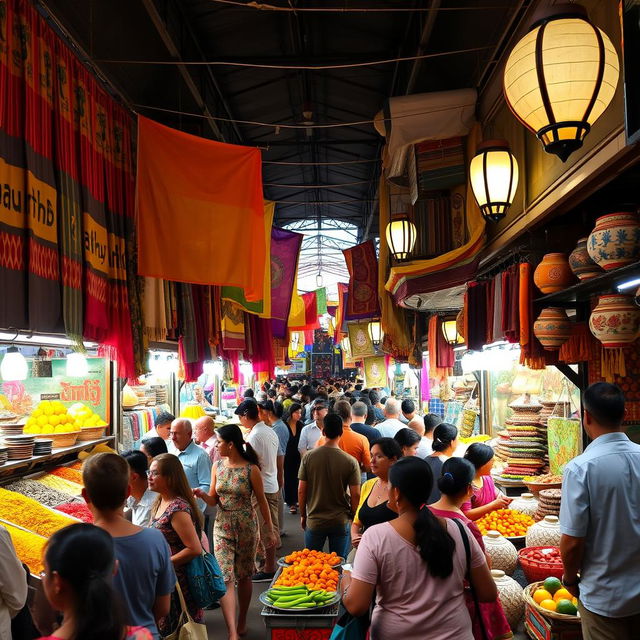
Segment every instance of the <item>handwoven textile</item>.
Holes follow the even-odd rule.
[[[144,326],[144,333],[148,340],[155,341],[162,341],[167,339],[167,323],[165,293],[164,281],[153,278],[144,278],[144,285],[143,304]]]
[[[354,247],[342,250],[350,276],[346,314],[347,321],[378,317],[380,312],[377,289],[378,271],[378,263],[373,241],[368,241]]]
[[[322,287],[315,290],[316,296],[317,312],[319,316],[323,315],[327,313],[327,299],[326,288]]]
[[[287,334],[287,326],[292,304],[292,298],[298,263],[300,249],[304,235],[274,227],[271,231],[271,262],[270,266],[271,278],[271,306],[272,330],[274,338],[285,338]]]
[[[222,300],[221,305],[221,322],[222,348],[226,350],[244,350],[246,347],[245,332],[245,319],[243,310],[236,304],[226,300]]]
[[[385,365],[385,356],[370,356],[364,358],[365,380],[366,388],[387,387],[387,371]]]

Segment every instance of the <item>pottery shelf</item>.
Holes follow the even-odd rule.
[[[581,302],[588,302],[591,296],[598,294],[611,293],[618,293],[617,285],[636,276],[640,279],[640,262],[636,262],[601,274],[588,280],[584,280],[561,291],[537,297],[534,302],[547,306],[556,304],[560,306],[566,306],[570,307]],[[634,295],[636,289],[633,287],[623,293]]]

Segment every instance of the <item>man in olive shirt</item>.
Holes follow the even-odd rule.
[[[324,433],[326,441],[323,445],[309,452],[303,457],[299,472],[299,485],[298,494],[302,528],[305,532],[305,546],[310,549],[322,551],[328,537],[329,551],[346,558],[349,542],[349,523],[359,504],[360,492],[360,470],[357,460],[340,449],[339,442],[343,432],[342,418],[335,414],[328,414],[324,420]]]

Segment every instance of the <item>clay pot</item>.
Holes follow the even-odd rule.
[[[592,278],[603,273],[603,269],[592,260],[587,250],[588,237],[584,237],[579,239],[575,248],[569,256],[568,262],[572,271],[581,281]]]
[[[640,257],[640,223],[636,213],[614,213],[599,217],[596,221],[596,225],[588,239],[587,248],[589,255],[594,262],[606,270],[614,269],[637,261]]]
[[[592,333],[606,348],[614,348],[623,347],[635,341],[640,331],[640,309],[634,305],[632,296],[620,294],[600,295],[597,306],[593,309],[589,321],[589,326]]]
[[[497,531],[487,531],[487,533],[483,538],[485,547],[485,551],[491,558],[491,565],[493,569],[500,570],[508,575],[512,575],[516,569],[518,557],[516,549],[512,542],[508,540]]]
[[[534,516],[538,508],[538,501],[532,493],[522,493],[519,497],[514,499],[509,506],[509,508],[532,517]]]
[[[561,291],[574,283],[575,279],[570,267],[565,253],[550,253],[545,255],[540,263],[535,270],[534,275],[534,282],[544,295]]]
[[[535,335],[546,350],[552,351],[557,350],[569,339],[572,329],[572,324],[563,308],[551,307],[542,310],[538,318],[534,323],[533,330]]]
[[[526,546],[559,546],[561,535],[558,516],[546,515],[543,519],[530,527],[526,536]]]
[[[496,584],[503,609],[512,631],[516,631],[524,615],[525,605],[522,587],[513,579],[505,575],[504,571],[491,569],[491,574]]]

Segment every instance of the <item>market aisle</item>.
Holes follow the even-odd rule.
[[[258,599],[258,595],[267,588],[267,583],[254,583],[252,602],[249,610],[247,640],[262,640],[266,638],[266,633],[264,623],[260,614],[262,606]],[[290,515],[286,509],[285,518],[285,529],[288,535],[282,538],[283,546],[278,552],[278,558],[295,550],[304,548],[304,539],[298,515]],[[213,611],[205,611],[205,619],[210,639],[223,640],[227,637],[225,625],[220,608]],[[527,640],[527,636],[524,632],[521,625],[519,632],[514,636],[516,640]]]

